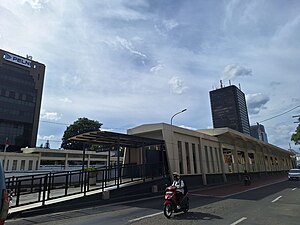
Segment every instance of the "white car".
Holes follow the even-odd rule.
[[[300,169],[291,169],[290,171],[289,169],[288,176],[289,180],[298,179],[300,179]]]

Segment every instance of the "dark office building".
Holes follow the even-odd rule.
[[[268,143],[267,135],[264,127],[262,124],[256,124],[258,125],[254,125],[250,127],[250,132],[251,136],[266,143]]]
[[[45,69],[45,65],[32,60],[32,57],[25,58],[0,49],[0,151],[17,151],[24,147],[36,147],[36,143],[40,111],[44,78]]]
[[[244,93],[238,88],[234,84],[229,86],[225,87],[211,91],[210,92],[210,97],[213,125],[214,128],[218,128],[227,127],[249,135],[250,135],[250,128],[248,115],[245,97]]]

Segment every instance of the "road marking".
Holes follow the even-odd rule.
[[[143,219],[153,217],[161,214],[164,212],[158,212],[160,213],[156,213],[149,215],[137,218],[130,220],[129,219],[129,223],[130,223],[142,220]]]
[[[235,225],[247,219],[247,217],[242,217],[242,218],[238,220],[233,223],[229,224],[231,225]]]
[[[298,188],[293,188],[292,191],[296,190]]]
[[[281,196],[278,197],[271,202],[273,203],[277,201],[281,198],[283,197]]]

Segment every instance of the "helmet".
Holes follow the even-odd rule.
[[[178,176],[179,177],[180,176],[178,172],[173,172],[173,176]]]

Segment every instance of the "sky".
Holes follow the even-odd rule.
[[[300,114],[300,97],[299,93],[300,81],[300,0],[254,0],[250,1],[232,0],[87,0],[0,0],[0,48],[22,56],[31,55],[33,59],[46,65],[46,69],[37,146],[49,140],[51,148],[59,148],[61,139],[67,126],[83,116],[101,122],[103,130],[124,133],[129,129],[143,124],[156,123],[170,123],[171,116],[185,108],[185,112],[174,117],[173,125],[180,126],[191,129],[202,129],[213,128],[209,96],[209,91],[220,87],[220,79],[226,87],[230,83],[240,87],[246,96],[250,125],[263,121],[270,143],[285,149],[289,149],[289,143],[294,150],[300,149],[289,139],[297,125],[293,116]]]

